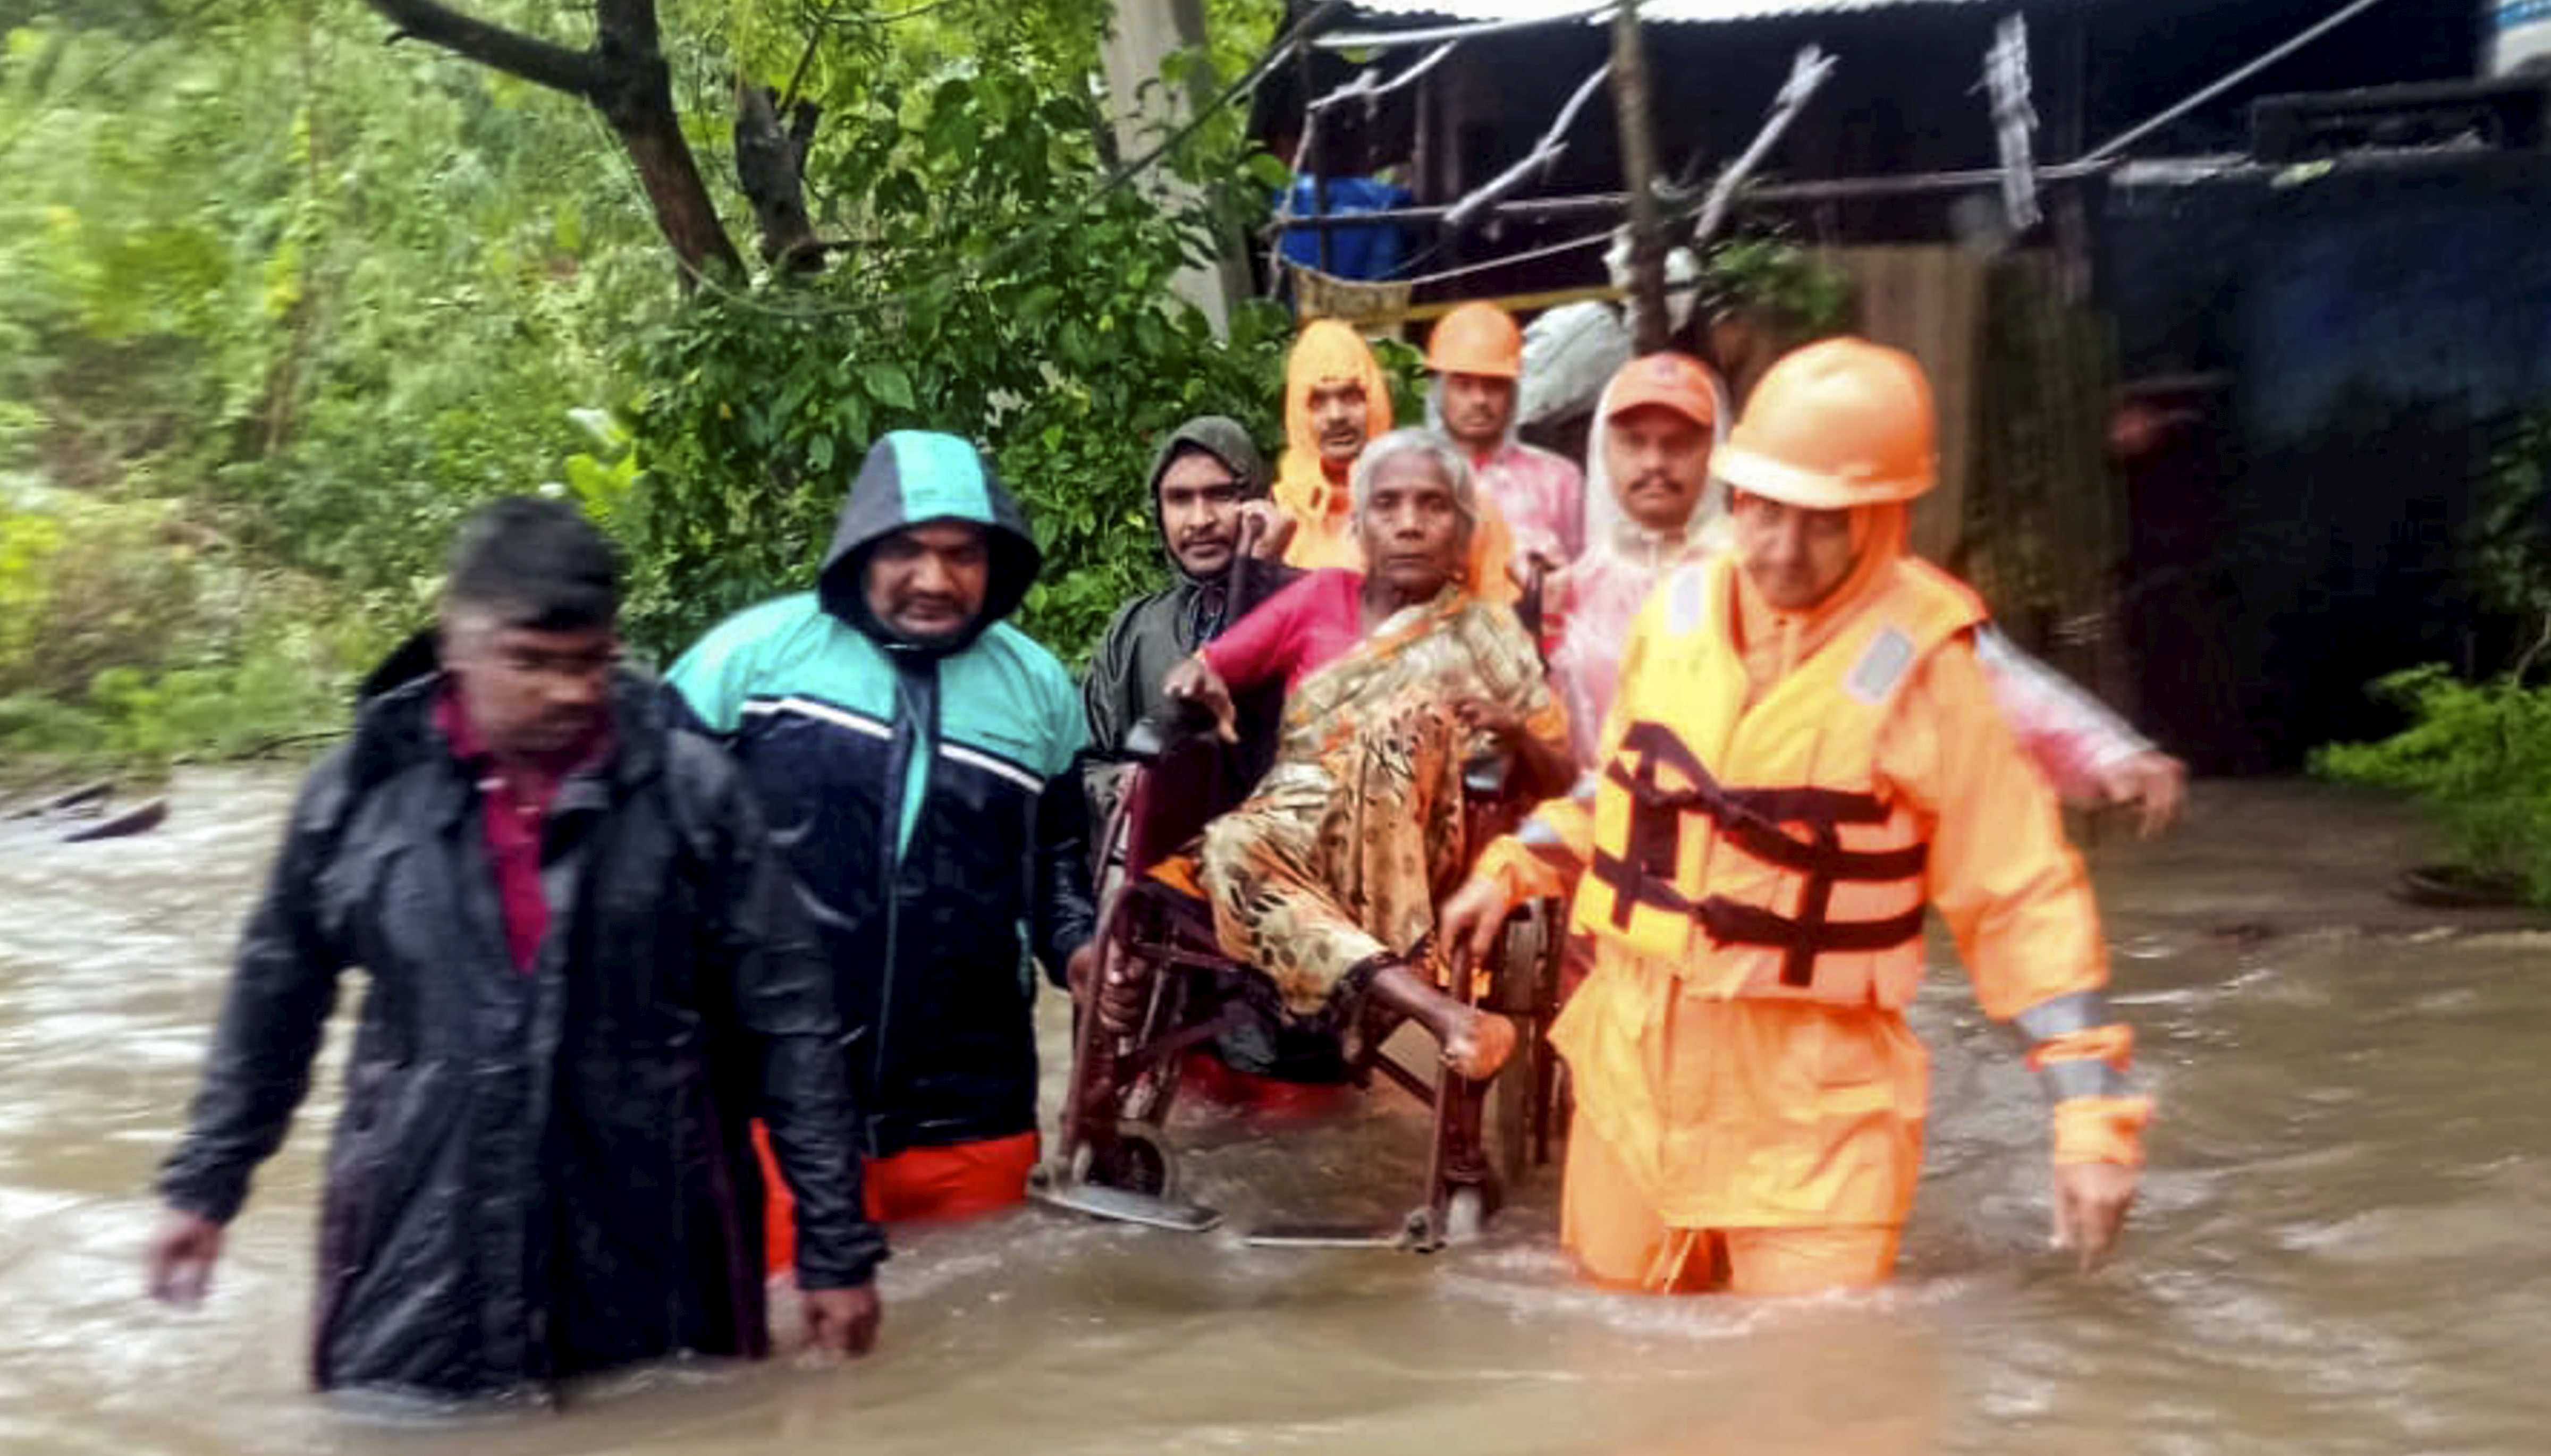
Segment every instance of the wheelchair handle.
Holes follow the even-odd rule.
[[[1137,720],[1128,730],[1120,752],[1123,760],[1145,764],[1155,762],[1186,742],[1210,733],[1214,725],[1211,715],[1198,705],[1188,702],[1173,703],[1168,715],[1148,714]]]
[[[1544,599],[1547,570],[1539,558],[1533,558],[1522,588],[1522,594],[1515,607],[1515,615],[1529,638],[1538,646],[1541,640],[1545,611]]]

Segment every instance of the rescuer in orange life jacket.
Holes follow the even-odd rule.
[[[1914,1189],[1926,1101],[1927,1057],[1902,1017],[1920,976],[1925,904],[1942,912],[1987,1013],[2017,1022],[2052,1106],[2056,1235],[2088,1264],[2112,1246],[2134,1192],[2149,1104],[2127,1082],[2132,1036],[2104,1007],[2105,957],[2092,896],[2050,790],[2016,746],[1978,665],[1971,637],[1987,613],[1965,585],[1906,554],[1907,503],[1935,481],[1935,417],[1928,383],[1910,357],[1852,338],[1799,349],[1768,372],[1713,466],[1730,486],[1736,553],[1680,568],[1657,588],[1632,629],[1596,771],[1490,848],[1438,922],[1483,954],[1510,902],[1573,890],[1572,930],[1593,938],[1593,969],[1554,1029],[1578,1097],[1563,1194],[1563,1240],[1591,1280],[1623,1289],[1779,1295],[1878,1283],[1888,1277]]]

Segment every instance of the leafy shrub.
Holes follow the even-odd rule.
[[[41,490],[22,484],[0,499],[0,697],[23,693],[77,695],[98,672],[117,665],[159,666],[183,652],[191,638],[203,572],[184,543],[170,534],[174,513],[161,503],[116,506],[68,492]]]
[[[1183,262],[1204,256],[1208,216],[1168,212],[1129,188],[1091,197],[1099,173],[1083,102],[989,65],[909,90],[883,84],[829,113],[841,146],[809,165],[809,187],[876,236],[821,279],[703,294],[650,339],[639,364],[645,389],[628,414],[643,473],[612,519],[637,558],[632,630],[651,649],[673,652],[722,615],[765,595],[810,583],[865,450],[893,428],[941,429],[981,443],[1026,509],[1048,561],[1019,624],[1070,658],[1084,653],[1119,602],[1156,584],[1161,570],[1143,498],[1143,472],[1157,438],[1185,418],[1208,411],[1235,415],[1271,444],[1289,321],[1271,307],[1242,309],[1225,343],[1168,285]]]
[[[365,596],[288,572],[248,571],[171,501],[114,502],[21,485],[0,504],[0,745],[16,770],[30,760],[163,767],[180,756],[232,756],[345,724],[350,684],[410,619],[404,600],[393,594]]]
[[[2484,602],[2539,625],[2539,634],[2506,674],[2482,681],[2463,680],[2438,664],[2390,675],[2371,684],[2376,695],[2406,710],[2411,726],[2376,744],[2330,745],[2315,752],[2309,767],[2323,777],[2410,791],[2442,822],[2465,866],[2486,875],[2519,880],[2533,902],[2551,907],[2551,687],[2529,685],[2528,672],[2551,647],[2551,410],[2522,421],[2493,459],[2467,555],[2466,572]]]
[[[1762,235],[1724,241],[1708,249],[1702,263],[1703,289],[1714,307],[1753,312],[1783,334],[1802,341],[1846,331],[1852,324],[1854,293],[1851,276],[1836,262],[1780,236]]]
[[[2431,665],[2385,676],[2373,685],[2378,695],[2404,708],[2413,718],[2412,726],[2379,743],[2325,746],[2312,756],[2312,772],[2332,779],[2398,789],[2414,794],[2441,821],[2462,864],[2487,876],[2519,878],[2534,902],[2551,906],[2551,688],[2525,687],[2509,676],[2477,683],[2459,679],[2441,665]]]

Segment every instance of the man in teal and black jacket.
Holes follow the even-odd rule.
[[[1093,931],[1082,799],[1071,764],[1086,738],[1079,694],[1055,657],[1003,620],[1019,605],[1042,561],[1017,504],[973,446],[950,435],[896,431],[868,451],[813,590],[756,605],[718,626],[672,667],[668,682],[739,759],[802,886],[832,962],[862,1109],[868,1208],[880,1220],[968,1216],[1020,1201],[1037,1156],[1036,1062],[1022,937],[1058,987]]]

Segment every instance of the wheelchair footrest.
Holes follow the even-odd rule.
[[[1203,1233],[1220,1225],[1222,1212],[1209,1206],[1119,1190],[1095,1184],[1039,1180],[1031,1185],[1031,1197],[1049,1206],[1110,1220],[1190,1233]]]
[[[1401,1250],[1411,1247],[1410,1230],[1403,1224],[1380,1225],[1347,1222],[1291,1222],[1264,1225],[1243,1235],[1244,1244],[1258,1248]]]

